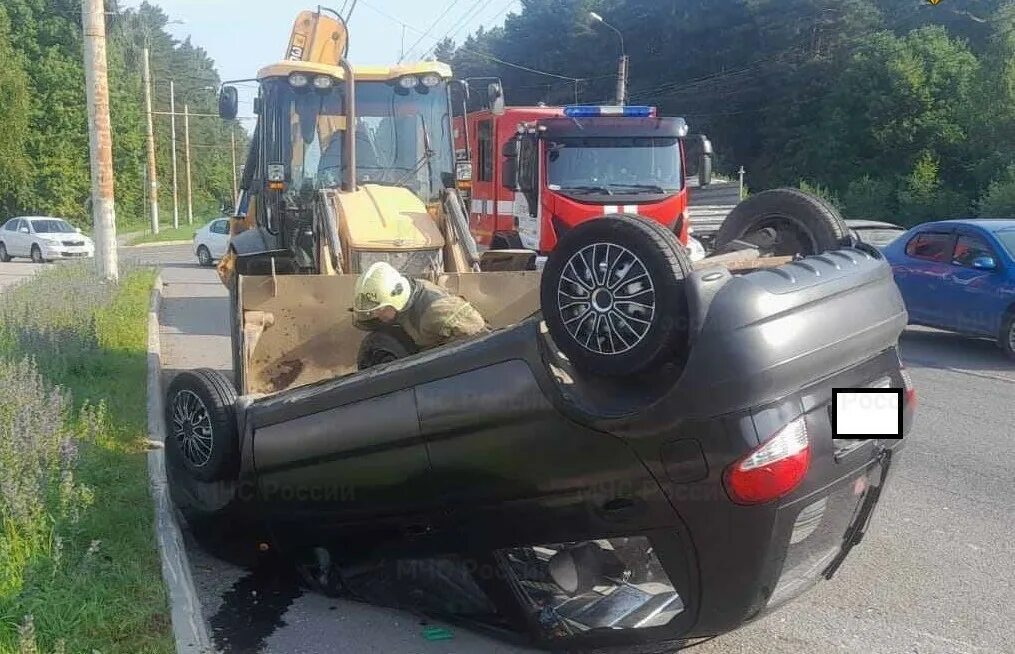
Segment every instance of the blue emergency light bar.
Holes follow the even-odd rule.
[[[568,117],[577,118],[607,116],[640,117],[650,117],[655,115],[655,108],[648,106],[603,106],[581,105],[570,105],[564,107],[564,115]]]

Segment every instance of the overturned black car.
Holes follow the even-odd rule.
[[[255,548],[286,552],[316,587],[462,620],[554,649],[674,645],[736,629],[832,575],[863,536],[903,440],[838,437],[831,419],[833,388],[904,388],[902,431],[908,434],[916,402],[896,346],[907,317],[889,268],[876,249],[846,242],[842,223],[804,256],[730,264],[737,253],[691,265],[670,231],[636,216],[607,216],[566,233],[542,271],[448,272],[439,281],[474,302],[498,329],[478,339],[415,354],[356,371],[360,339],[334,304],[349,298],[350,275],[242,275],[233,289],[238,398],[230,381],[208,370],[181,374],[169,385],[167,467],[173,500],[197,533],[225,532]],[[788,191],[776,205],[793,225],[810,220],[800,205],[827,215],[827,205]],[[748,240],[743,229],[726,240]]]

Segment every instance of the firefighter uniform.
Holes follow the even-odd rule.
[[[467,301],[426,280],[407,279],[387,263],[377,262],[357,279],[354,300],[357,326],[368,329],[377,324],[393,324],[401,327],[420,349],[427,349],[487,332],[488,326],[480,313]]]

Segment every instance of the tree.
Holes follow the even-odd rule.
[[[10,23],[6,11],[0,5],[0,60],[5,63],[0,68],[0,105],[5,115],[4,126],[0,133],[0,208],[6,216],[14,212],[29,183],[30,177],[30,164],[27,158],[26,147],[29,125],[28,114],[29,110],[28,79],[20,57],[15,54],[10,42]]]

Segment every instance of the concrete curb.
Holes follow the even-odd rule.
[[[158,275],[152,288],[148,320],[147,387],[148,433],[155,448],[148,452],[148,470],[155,515],[156,538],[161,556],[162,575],[168,590],[174,639],[178,654],[207,654],[214,653],[190,570],[190,566],[183,539],[169,496],[165,468],[163,444],[165,440],[164,405],[162,386],[162,367],[160,341],[159,314],[162,301],[162,278]]]
[[[134,244],[125,246],[123,247],[138,248],[155,247],[187,244],[191,244],[193,240],[173,240],[171,241],[163,241],[144,243]]]

